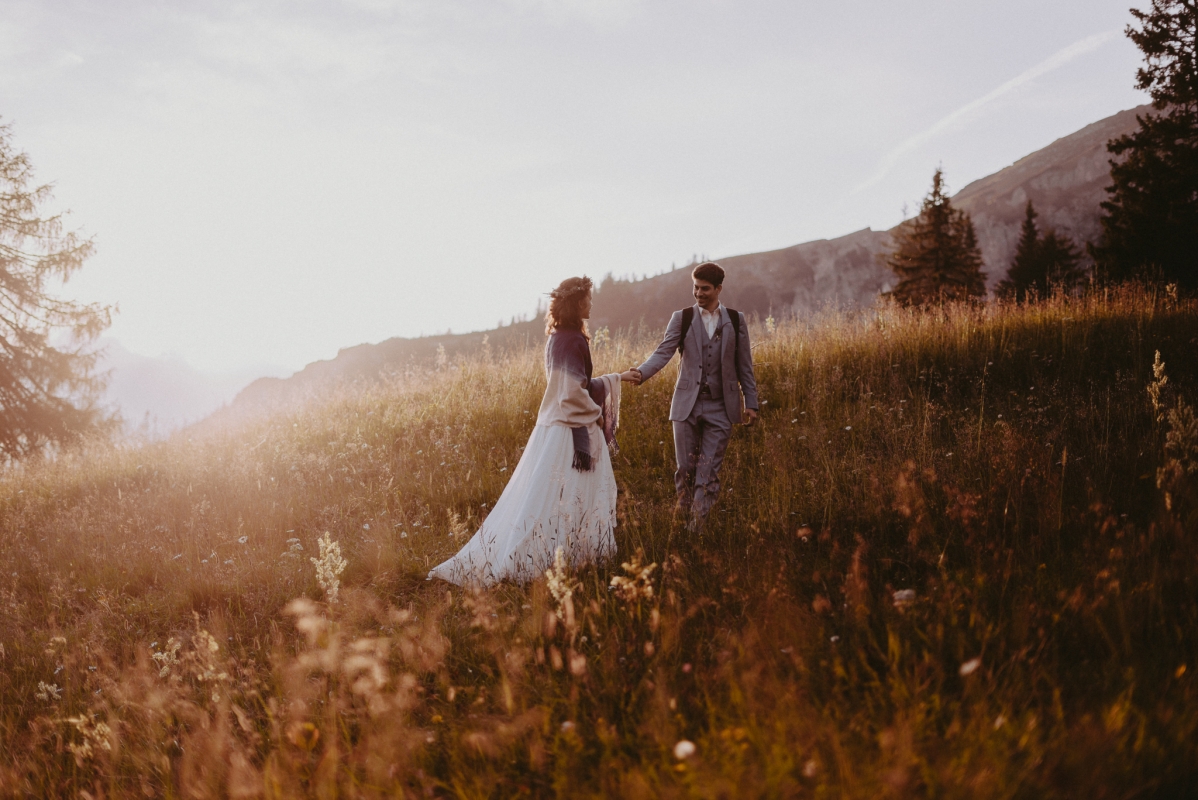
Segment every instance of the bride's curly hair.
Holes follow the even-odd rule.
[[[590,278],[584,276],[565,279],[556,289],[549,293],[550,301],[546,317],[546,335],[551,334],[556,330],[575,330],[580,332],[589,340],[586,320],[582,318],[581,309],[583,302],[592,292],[593,284]]]

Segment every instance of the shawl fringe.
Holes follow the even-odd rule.
[[[574,454],[572,466],[576,471],[591,471],[594,467],[594,460],[590,452],[590,433],[587,427],[580,426],[571,428],[574,448]]]

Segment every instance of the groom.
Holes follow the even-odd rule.
[[[670,409],[677,464],[675,479],[679,515],[692,514],[688,527],[694,532],[700,531],[720,491],[719,472],[733,424],[744,422],[751,426],[757,418],[758,403],[747,324],[743,315],[720,304],[724,270],[715,262],[704,262],[692,271],[694,306],[673,313],[663,339],[653,354],[634,371],[642,382],[652,377],[672,359],[675,350],[681,350],[681,366]]]

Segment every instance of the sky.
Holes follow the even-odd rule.
[[[401,336],[484,329],[533,311],[544,294],[566,276],[653,275],[700,254],[715,258],[782,247],[866,228],[887,229],[917,209],[938,165],[954,191],[1098,119],[1147,101],[1133,86],[1140,54],[1123,34],[1130,0],[479,0],[244,0],[233,2],[143,0],[0,0],[0,116],[55,196],[47,211],[70,210],[66,226],[94,237],[98,252],[62,290],[68,297],[120,306],[108,335],[136,353],[182,359],[203,370],[284,373],[353,345]]]

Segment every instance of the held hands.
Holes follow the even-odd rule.
[[[630,369],[620,374],[620,380],[624,382],[628,382],[635,386],[640,384],[643,380],[641,371],[634,369]]]

